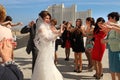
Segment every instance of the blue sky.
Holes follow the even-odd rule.
[[[25,25],[32,20],[34,20],[38,17],[38,13],[42,10],[44,10],[49,6],[53,5],[54,4],[59,4],[64,3],[65,8],[66,7],[70,7],[72,4],[76,4],[77,6],[77,11],[84,11],[90,9],[92,9],[92,15],[95,19],[102,16],[103,17],[107,20],[107,14],[113,11],[116,11],[120,13],[120,0],[0,0],[0,4],[4,5],[7,11],[7,15],[9,15],[13,17],[13,21],[16,22],[20,21],[24,23],[24,25]]]

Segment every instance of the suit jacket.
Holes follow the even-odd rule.
[[[21,33],[23,34],[27,33],[31,33],[30,34],[27,46],[26,51],[29,55],[30,53],[35,47],[34,41],[33,41],[35,37],[36,31],[36,24],[33,25],[35,26],[28,28],[30,27],[26,26],[21,29]]]

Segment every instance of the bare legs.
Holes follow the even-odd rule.
[[[111,72],[111,74],[112,80],[120,80],[120,73]],[[118,79],[116,79],[117,76]]]
[[[115,73],[111,72],[111,74],[112,80],[116,80],[115,75]]]
[[[94,76],[95,77],[97,78],[95,79],[101,79],[99,78],[103,76],[102,63],[99,61],[93,60],[94,66],[96,72]]]
[[[92,68],[93,66],[93,64],[91,56],[91,50],[90,49],[86,49],[85,53],[88,61],[88,69]]]
[[[82,71],[82,53],[74,53],[75,59],[75,70],[74,71],[79,73],[80,72]]]
[[[120,73],[116,73],[116,74],[118,78],[118,80],[120,80]]]

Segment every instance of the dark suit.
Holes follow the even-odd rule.
[[[23,74],[21,70],[19,69],[17,65],[13,64],[8,64],[10,65],[0,65],[0,80],[23,80]]]
[[[37,58],[38,50],[35,46],[34,41],[33,41],[35,37],[36,30],[36,26],[35,23],[33,27],[26,26],[21,29],[21,33],[23,34],[26,33],[30,33],[30,34],[27,46],[26,51],[29,55],[32,50],[32,71],[33,71],[36,59]]]

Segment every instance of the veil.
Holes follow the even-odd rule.
[[[43,19],[39,16],[36,22],[36,34],[34,40],[35,46],[39,49],[40,40],[39,35],[39,29],[42,22],[43,24]]]
[[[37,32],[39,28],[41,23],[43,22],[43,19],[39,16],[36,22],[36,30]]]

